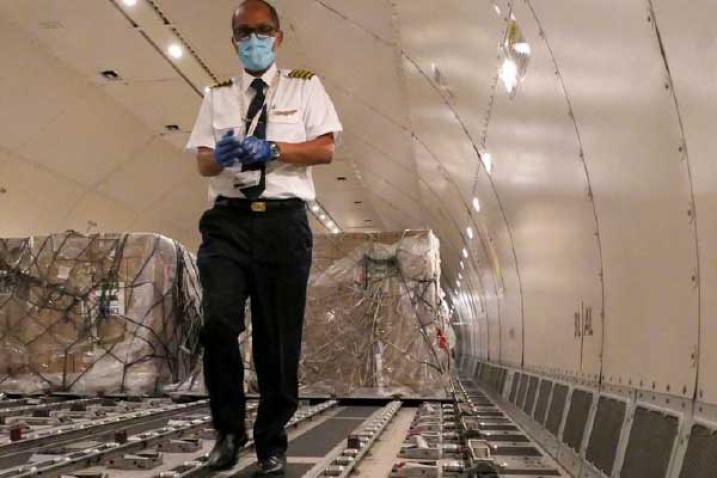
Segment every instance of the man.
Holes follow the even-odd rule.
[[[262,475],[282,474],[286,466],[287,437],[284,427],[298,407],[298,367],[308,278],[311,264],[312,236],[307,217],[306,202],[316,198],[310,166],[331,163],[335,141],[342,128],[333,105],[319,79],[308,70],[278,70],[273,59],[284,38],[276,10],[264,0],[247,0],[240,4],[232,17],[232,43],[244,68],[241,74],[208,90],[186,148],[196,152],[199,174],[209,177],[210,197],[214,204],[200,219],[202,242],[197,255],[203,294],[204,325],[201,334],[204,347],[204,372],[217,439],[207,465],[213,469],[226,469],[235,466],[239,449],[246,443],[242,358],[237,338],[244,329],[245,300],[250,297],[254,362],[261,396],[253,435]]]

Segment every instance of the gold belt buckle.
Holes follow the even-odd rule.
[[[252,202],[250,207],[253,212],[266,212],[266,208],[267,206],[266,202]]]

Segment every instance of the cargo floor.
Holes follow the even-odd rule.
[[[17,409],[11,413],[13,417],[34,420],[32,430],[28,429],[17,443],[5,442],[0,444],[0,461],[5,469],[0,469],[0,474],[7,477],[23,476],[27,469],[13,467],[31,463],[48,476],[59,476],[60,470],[51,469],[58,456],[76,457],[77,463],[63,462],[63,472],[68,476],[96,475],[114,478],[145,478],[178,473],[183,476],[206,477],[210,476],[243,478],[255,476],[258,469],[254,450],[250,448],[243,451],[236,467],[226,472],[212,473],[205,469],[190,472],[186,467],[194,460],[207,455],[213,445],[213,434],[209,431],[206,401],[188,405],[186,409],[163,401],[161,410],[150,402],[142,403],[136,409],[141,414],[129,416],[122,406],[125,402],[117,401],[112,408],[105,407],[106,416],[98,417],[89,411],[76,414],[77,426],[63,423],[57,424],[46,418],[47,424],[35,417],[35,408],[51,406],[42,404],[27,410]],[[340,406],[336,404],[295,426],[287,428],[289,441],[287,477],[314,476],[330,463],[331,458],[345,442],[349,435],[384,407],[362,404]],[[407,410],[402,416],[400,429],[392,435],[392,443],[381,444],[372,455],[368,474],[387,476],[415,410]],[[84,459],[84,453],[88,449],[121,439],[123,434],[134,437],[135,441],[129,440],[122,446],[134,446],[131,453],[114,453],[113,458],[120,464],[108,466],[106,460]],[[155,445],[149,443],[155,434],[167,432],[171,419],[175,426],[191,427],[191,431],[178,435],[175,441],[164,440],[165,448],[157,455],[152,455]],[[95,433],[97,440],[90,445],[78,430],[86,429]],[[49,455],[41,451],[54,450],[60,455]],[[131,445],[147,439],[147,445],[137,446]]]
[[[379,409],[379,407],[348,407],[321,424],[298,437],[289,444],[288,457],[322,457],[326,455],[342,441],[347,438],[351,431],[357,428],[366,418]]]

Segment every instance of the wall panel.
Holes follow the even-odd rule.
[[[717,13],[717,4],[711,0],[692,1],[688,5],[660,0],[654,2],[657,22],[664,44],[684,128],[689,163],[691,167],[695,201],[700,260],[701,314],[698,399],[717,404],[717,348],[715,344],[717,340],[717,219],[717,162],[714,155],[717,150],[717,137],[714,133],[714,121],[717,116],[717,83],[713,80],[717,69],[717,57],[714,53],[717,43],[713,19]]]
[[[582,304],[599,310],[601,301],[599,248],[595,237],[595,222],[584,170],[580,157],[580,148],[564,95],[554,69],[550,53],[538,34],[538,29],[528,11],[516,5],[514,13],[531,48],[531,56],[525,80],[519,85],[516,96],[511,100],[500,83],[488,132],[487,148],[494,162],[493,180],[502,199],[512,228],[523,287],[525,314],[525,366],[576,374],[585,373],[596,374],[599,370],[597,355],[588,361],[581,361],[581,336],[576,336],[574,314],[581,311]],[[585,340],[600,341],[594,334]]]
[[[544,31],[551,44],[572,102],[581,134],[598,213],[603,250],[606,303],[604,370],[606,382],[689,394],[695,380],[694,354],[697,346],[697,291],[692,280],[697,265],[693,232],[687,212],[690,206],[689,184],[686,166],[679,151],[680,130],[670,92],[666,87],[666,74],[653,24],[648,18],[647,3],[614,1],[602,2],[581,1],[572,8],[557,4],[533,3]]]

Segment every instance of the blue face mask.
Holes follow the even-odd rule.
[[[260,38],[254,33],[246,40],[240,41],[238,47],[238,53],[239,59],[246,69],[250,71],[262,71],[268,68],[275,60],[275,55],[273,50],[273,46],[275,41],[275,37]]]

